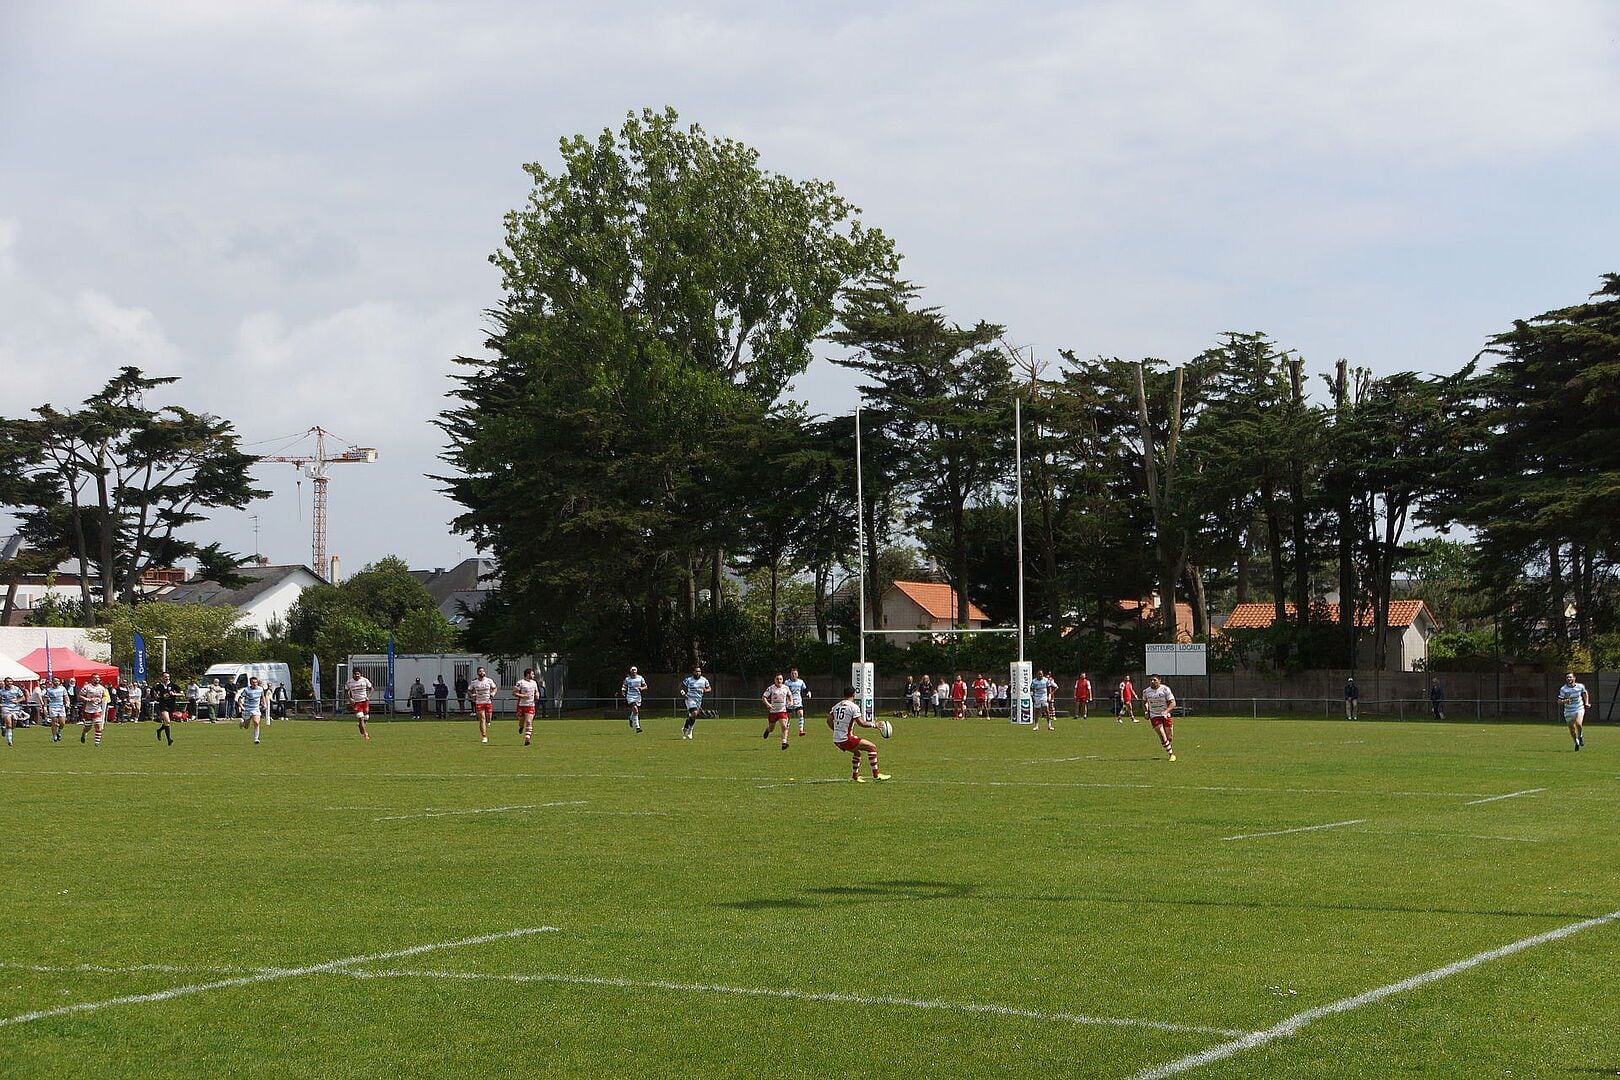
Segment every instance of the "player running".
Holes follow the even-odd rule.
[[[704,695],[712,688],[710,682],[702,674],[701,665],[695,665],[692,674],[683,679],[682,688],[685,707],[688,713],[682,732],[682,739],[693,740],[695,725],[701,712]]]
[[[493,717],[494,698],[499,688],[495,681],[489,678],[485,668],[481,666],[476,671],[477,677],[468,684],[468,694],[472,701],[474,712],[479,722],[481,742],[487,745],[489,724]]]
[[[1074,686],[1074,696],[1077,718],[1085,719],[1089,717],[1089,703],[1092,698],[1093,688],[1086,672],[1081,672]]]
[[[1032,704],[1032,730],[1039,730],[1041,718],[1046,717],[1049,731],[1055,731],[1052,700],[1057,690],[1056,680],[1047,676],[1045,672],[1037,669],[1030,685]]]
[[[632,666],[623,682],[620,693],[628,705],[630,726],[635,733],[641,733],[642,729],[640,724],[639,713],[645,691],[648,685],[644,677],[640,676],[636,667]]]
[[[260,745],[260,729],[265,703],[265,688],[254,675],[249,680],[248,685],[237,691],[236,700],[243,727],[251,726],[253,733],[253,745]]]
[[[159,741],[166,739],[169,746],[173,746],[172,729],[172,715],[178,708],[177,704],[182,695],[182,690],[172,679],[168,672],[163,672],[158,684],[151,689],[154,695],[154,714],[158,724],[156,736]]]
[[[1143,706],[1152,726],[1158,734],[1170,761],[1177,760],[1172,746],[1173,726],[1173,711],[1176,704],[1174,694],[1167,685],[1162,684],[1159,675],[1152,674],[1149,683],[1142,693]]]
[[[876,745],[855,733],[856,727],[877,728],[877,722],[866,719],[863,709],[854,700],[856,690],[852,687],[845,687],[842,700],[835,705],[829,713],[827,723],[833,734],[833,740],[836,748],[852,753],[852,781],[863,784],[865,780],[860,774],[860,753],[865,750],[869,759],[871,773],[873,781],[886,781],[890,779],[889,774],[879,772],[877,749]]]
[[[806,735],[806,720],[805,715],[806,703],[812,696],[805,681],[799,676],[799,671],[796,667],[790,669],[789,676],[785,683],[789,691],[790,697],[789,707],[790,715],[796,716],[799,736]]]
[[[15,685],[13,679],[7,675],[0,683],[0,725],[3,725],[5,742],[8,747],[13,746],[13,727],[25,717],[24,703],[26,699],[26,692],[19,686]]]
[[[109,698],[106,687],[102,684],[99,674],[92,674],[90,682],[80,685],[78,692],[78,699],[80,708],[81,744],[84,743],[86,734],[93,728],[94,734],[94,745],[100,746],[102,741],[106,710]]]
[[[1576,680],[1575,673],[1566,673],[1564,683],[1557,692],[1557,699],[1577,753],[1584,745],[1583,727],[1585,710],[1590,707],[1590,697],[1586,687]]]
[[[367,727],[372,683],[361,673],[351,671],[351,677],[344,685],[344,692],[352,713],[356,718],[358,730],[366,741],[370,741]]]
[[[52,678],[49,685],[43,688],[40,695],[44,706],[44,714],[51,727],[53,742],[60,742],[66,721],[69,702],[67,692],[60,679]]]
[[[523,677],[514,684],[513,694],[523,739],[523,746],[531,745],[533,725],[539,693],[539,684],[536,680],[534,669],[524,669]]]
[[[781,724],[781,749],[786,750],[789,746],[789,717],[792,695],[781,673],[774,675],[773,683],[766,687],[761,696],[767,712],[767,724],[762,737],[768,740],[777,724]]]

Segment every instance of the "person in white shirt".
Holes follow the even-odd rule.
[[[480,666],[477,670],[475,679],[468,684],[468,693],[472,701],[475,714],[478,718],[482,743],[488,744],[488,726],[493,716],[494,698],[499,689],[495,681],[489,678],[485,668]]]
[[[876,745],[855,733],[857,728],[877,728],[877,723],[866,718],[863,708],[854,701],[856,690],[852,687],[845,687],[842,699],[829,712],[827,723],[832,732],[835,746],[840,750],[851,753],[852,759],[852,781],[865,782],[860,773],[860,755],[864,750],[868,755],[872,780],[877,781],[888,781],[890,776],[879,771]]]
[[[620,694],[625,700],[629,710],[629,723],[635,734],[642,731],[639,719],[639,711],[642,703],[643,695],[647,688],[647,682],[644,677],[640,676],[636,667],[631,665],[629,672],[622,684]]]
[[[1174,695],[1168,686],[1162,683],[1159,675],[1153,674],[1141,695],[1144,709],[1171,762],[1177,759],[1172,747],[1173,726],[1173,711],[1176,703]]]
[[[539,693],[539,684],[534,677],[535,673],[533,668],[524,670],[523,677],[514,684],[513,695],[523,738],[523,745],[527,746],[531,744],[533,725]]]
[[[1585,710],[1590,707],[1590,696],[1586,687],[1578,682],[1574,673],[1566,673],[1564,682],[1557,694],[1557,700],[1577,752],[1584,746],[1584,736],[1583,727]]]
[[[682,738],[689,740],[694,738],[695,725],[701,714],[704,697],[712,688],[710,681],[703,676],[701,665],[695,665],[691,674],[682,680],[682,691],[684,702],[688,715],[682,731]]]
[[[81,684],[78,692],[81,720],[81,743],[85,742],[85,732],[93,726],[95,746],[101,745],[109,695],[98,674],[92,674],[90,682]]]
[[[356,718],[359,731],[365,740],[370,741],[367,725],[372,684],[362,673],[354,672],[345,684],[344,691],[351,710]]]
[[[768,740],[777,724],[781,724],[781,749],[786,750],[789,746],[789,719],[792,695],[781,673],[776,673],[772,683],[766,687],[761,696],[767,711],[767,724],[764,730],[763,738]]]

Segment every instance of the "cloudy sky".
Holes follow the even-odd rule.
[[[500,216],[526,196],[523,161],[554,162],[558,137],[615,125],[628,110],[673,104],[687,119],[757,146],[768,169],[830,179],[899,243],[907,273],[956,318],[997,320],[1048,360],[1066,347],[1084,354],[1189,358],[1226,329],[1263,329],[1323,370],[1340,356],[1378,370],[1452,370],[1513,319],[1581,299],[1620,258],[1620,6],[1606,0],[1446,0],[1309,4],[1264,0],[1078,0],[1069,4],[555,5],[528,2],[349,3],[338,0],[3,0],[0,12],[0,413],[78,400],[123,363],[182,377],[182,403],[232,418],[248,441],[275,440],[317,423],[381,453],[377,464],[334,469],[329,544],[349,569],[391,552],[418,566],[446,566],[472,551],[445,527],[454,510],[431,483],[450,357],[476,351],[499,284],[486,256],[500,243]],[[308,483],[301,507],[291,465],[264,466],[259,549],[278,562],[308,559]],[[823,413],[854,402],[844,374],[821,362],[795,388]],[[251,552],[253,524],[235,513],[216,520],[205,536]]]

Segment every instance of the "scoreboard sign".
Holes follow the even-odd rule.
[[[1158,674],[1167,678],[1174,676],[1203,676],[1207,675],[1206,646],[1202,644],[1167,643],[1145,645],[1145,661],[1144,672]]]

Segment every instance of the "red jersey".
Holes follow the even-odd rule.
[[[988,697],[989,687],[989,682],[981,677],[974,682],[973,689],[975,698],[982,701]]]
[[[1134,701],[1136,694],[1133,684],[1128,680],[1121,682],[1120,689],[1120,695],[1123,702],[1130,702]]]
[[[1077,700],[1084,701],[1089,701],[1092,696],[1092,687],[1089,679],[1082,678],[1076,681],[1074,692],[1074,696]]]
[[[967,689],[966,682],[958,678],[952,686],[951,695],[953,700],[958,701],[965,700]]]

